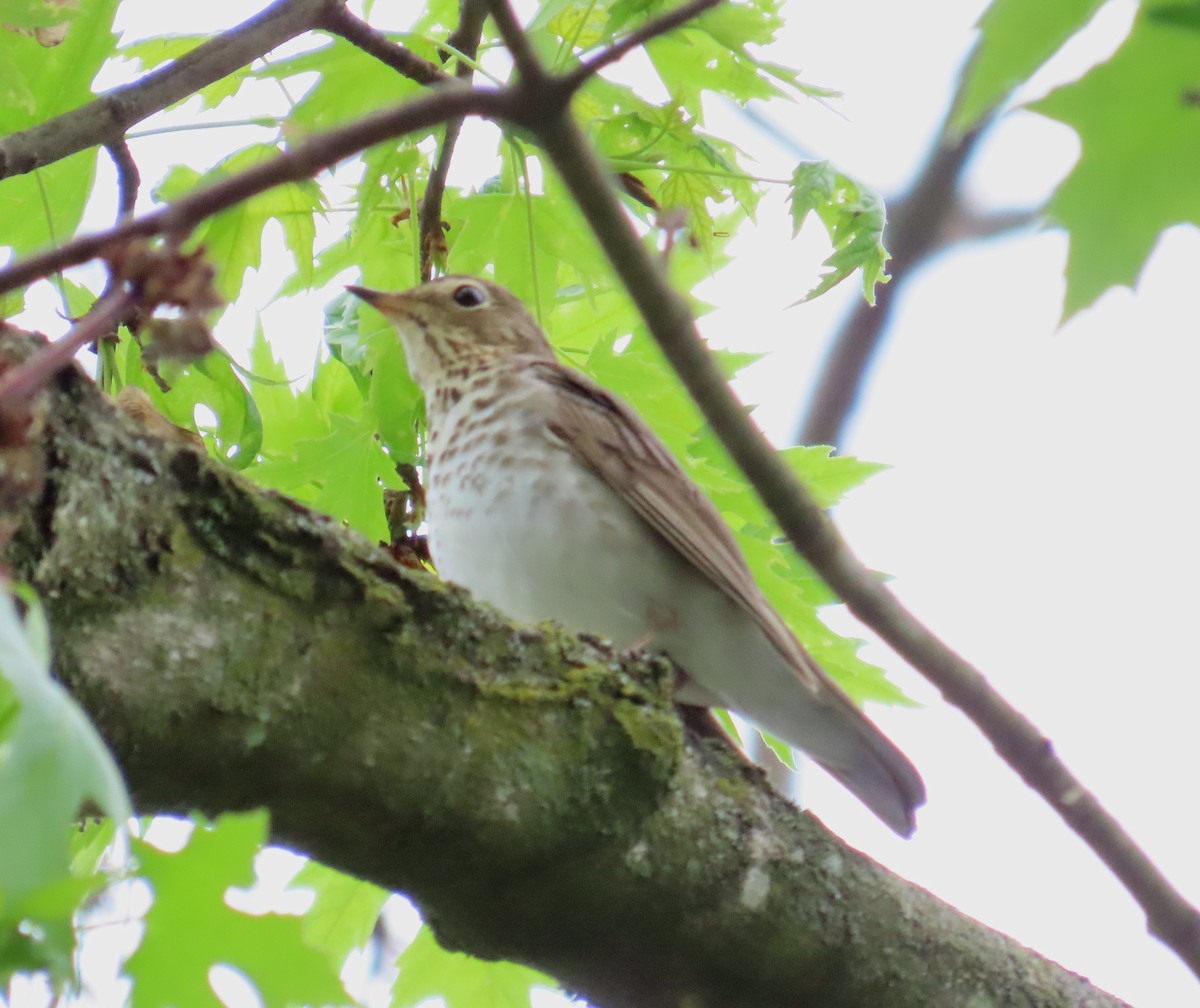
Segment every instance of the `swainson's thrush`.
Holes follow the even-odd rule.
[[[914,809],[924,802],[924,785],[913,767],[817,665],[759,591],[729,528],[654,433],[627,404],[557,360],[542,330],[517,298],[495,284],[469,276],[447,276],[401,294],[349,287],[394,324],[403,342],[410,372],[425,393],[428,431],[426,493],[431,554],[441,574],[520,621],[555,620],[577,631],[603,635],[619,646],[644,645],[666,651],[688,674],[676,692],[681,703],[730,708],[810,755],[898,833],[908,836],[914,827]]]

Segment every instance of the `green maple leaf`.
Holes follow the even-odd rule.
[[[412,1008],[431,997],[440,997],[448,1008],[530,1008],[530,988],[534,986],[557,987],[553,980],[527,967],[505,962],[485,962],[464,954],[444,951],[427,928],[423,928],[398,960],[399,975],[392,989],[393,1008]]]
[[[68,871],[73,859],[71,829],[83,809],[98,807],[119,820],[131,814],[123,783],[108,750],[74,699],[50,676],[48,635],[39,604],[30,591],[21,592],[26,609],[23,621],[8,590],[0,593],[0,821],[9,825],[0,831],[0,976],[12,969],[50,969],[56,976],[69,976],[74,945],[73,916],[83,900],[106,880],[85,870]]]
[[[277,914],[252,915],[232,908],[224,898],[231,887],[246,887],[254,883],[253,858],[267,837],[267,813],[257,812],[248,815],[223,815],[210,827],[196,827],[185,847],[177,853],[166,853],[143,841],[133,840],[130,848],[140,865],[140,875],[154,890],[154,902],[146,916],[144,939],[124,967],[133,981],[131,1000],[132,1008],[158,1008],[165,1005],[222,1006],[209,983],[209,969],[216,965],[231,965],[255,985],[266,1008],[305,1004],[352,1004],[327,957],[304,943],[302,918]]]
[[[797,235],[808,213],[815,213],[825,229],[833,246],[833,251],[823,264],[826,270],[819,283],[797,303],[810,300],[824,293],[858,269],[862,270],[864,295],[869,304],[875,304],[875,286],[888,280],[885,270],[888,254],[882,243],[886,214],[882,199],[870,188],[837,171],[826,161],[801,163],[793,174],[789,198],[793,227],[793,236]]]
[[[954,127],[960,130],[969,129],[990,109],[1004,100],[1013,88],[1025,80],[1053,54],[1067,39],[1078,31],[1101,5],[1104,0],[1058,0],[1048,3],[1043,0],[994,0],[979,20],[981,41],[967,71],[965,83],[954,116]]]
[[[1200,61],[1200,33],[1174,24],[1155,21],[1152,11],[1140,15],[1125,43],[1110,60],[1032,105],[1033,110],[1071,126],[1078,133],[1082,148],[1078,163],[1050,200],[1046,213],[1066,229],[1070,237],[1064,317],[1068,317],[1096,300],[1110,285],[1132,285],[1162,231],[1181,222],[1200,224],[1200,195],[1190,167],[1200,162],[1200,118],[1194,98]]]

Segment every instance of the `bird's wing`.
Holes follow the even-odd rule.
[[[817,666],[760,591],[731,532],[712,503],[703,495],[660,439],[628,405],[581,374],[548,361],[533,364],[540,379],[559,393],[550,397],[549,434],[561,442],[693,566],[755,619],[774,647],[788,660],[800,680],[814,693],[843,691]]]
[[[547,435],[571,451],[698,571],[752,617],[815,702],[845,733],[849,747],[838,759],[818,758],[818,762],[851,790],[900,835],[909,836],[914,828],[913,810],[925,801],[924,785],[912,764],[863,714],[839,685],[816,664],[759,590],[730,530],[710,501],[697,488],[667,448],[628,405],[578,373],[551,362],[537,360],[528,367],[548,388]],[[744,711],[757,721],[753,708]]]

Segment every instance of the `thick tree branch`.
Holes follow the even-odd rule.
[[[919,622],[854,554],[828,518],[751,421],[703,345],[685,300],[670,286],[661,263],[650,255],[624,214],[612,184],[581,132],[567,113],[549,114],[535,102],[536,91],[526,87],[513,112],[541,141],[664,352],[722,442],[793,544],[851,610],[919,671],[976,724],[1010,766],[1040,795],[1110,868],[1146,912],[1150,931],[1176,952],[1200,977],[1200,917],[1092,794],[1064,765],[1038,729],[991,688],[982,675]],[[522,72],[535,80],[542,71],[535,67]],[[501,0],[496,0],[494,13],[508,9]],[[536,58],[526,44],[524,59]],[[505,38],[519,30],[509,24]]]
[[[77,371],[55,384],[42,440],[47,492],[29,506],[7,559],[39,588],[55,627],[55,667],[114,748],[141,812],[218,811],[268,805],[276,838],[327,863],[413,897],[444,943],[482,955],[530,963],[606,1008],[860,1006],[907,1008],[974,1003],[1116,1008],[1120,1002],[880,869],[771,792],[725,743],[687,734],[669,703],[674,673],[663,663],[618,660],[603,648],[563,633],[516,628],[455,589],[395,565],[384,551],[276,494],[261,490],[192,449],[136,433]],[[2,351],[24,345],[14,330],[4,330]]]
[[[340,6],[345,0],[279,0],[254,17],[204,43],[177,60],[129,84],[111,90],[87,104],[24,131],[0,138],[0,179],[24,173],[52,163],[84,149],[122,139],[130,127],[246,65],[285,42],[315,27],[326,11]]]

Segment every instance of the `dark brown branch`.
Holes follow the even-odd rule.
[[[418,211],[419,243],[419,267],[422,282],[427,282],[432,278],[434,265],[439,248],[443,248],[444,236],[441,217],[442,205],[451,161],[465,119],[460,118],[447,121],[437,159],[430,173]]]
[[[610,64],[619,60],[628,53],[646,42],[688,22],[709,9],[718,5],[723,0],[690,0],[690,2],[665,15],[650,21],[624,38],[593,56],[584,60],[563,78],[563,83],[572,91],[577,90],[589,78]]]
[[[960,199],[944,224],[942,246],[969,241],[982,241],[1007,235],[1019,230],[1030,228],[1044,218],[1044,211],[1040,208],[1017,209],[989,212],[981,212],[963,204]]]
[[[140,173],[126,140],[123,136],[119,141],[114,141],[104,145],[116,167],[118,187],[118,204],[115,224],[119,225],[124,221],[132,217],[136,207],[136,203],[141,180]],[[117,318],[111,331],[114,336],[118,325],[123,322],[128,325],[136,325],[135,317],[138,307],[134,302],[128,306],[131,314],[123,318]],[[100,300],[108,296],[123,283],[111,271]],[[107,334],[101,333],[102,338]]]
[[[327,5],[318,23],[314,25],[339,36],[395,70],[403,76],[421,84],[430,85],[447,81],[451,79],[440,67],[391,41],[385,34],[348,12],[341,3]]]
[[[85,149],[122,138],[131,126],[252,62],[283,43],[313,28],[327,10],[341,6],[341,0],[278,0],[256,16],[206,42],[179,59],[127,85],[115,88],[85,105],[29,129],[0,138],[0,179],[29,172]]]
[[[1166,943],[1200,976],[1200,918],[1116,821],[1062,763],[1036,727],[998,695],[975,668],[950,649],[912,615],[854,554],[818,505],[763,437],[732,393],[701,340],[685,300],[671,288],[659,260],[650,255],[625,216],[607,174],[568,114],[539,115],[536,92],[525,87],[515,110],[526,127],[535,132],[588,221],[659,344],[718,436],[792,543],[857,616],[940,689],[945,699],[961,709],[980,729],[1006,761],[1104,861],[1146,912],[1150,931]]]
[[[431,278],[436,250],[441,247],[444,240],[442,228],[442,206],[449,169],[464,120],[460,117],[447,121],[438,157],[430,174],[418,213],[420,272],[421,280],[425,283]],[[447,42],[467,58],[457,62],[455,76],[468,83],[474,72],[469,62],[476,59],[487,8],[478,0],[462,0],[460,7],[460,23]]]
[[[461,52],[470,60],[476,60],[483,27],[488,13],[486,5],[482,0],[461,0],[459,26],[447,37],[447,45],[457,52]],[[460,62],[456,69],[456,76],[470,78],[470,67],[466,67]]]
[[[23,259],[0,271],[0,292],[20,287],[60,269],[86,262],[116,243],[132,237],[185,233],[202,219],[276,185],[306,179],[375,143],[465,114],[475,114],[488,118],[504,117],[512,103],[509,93],[492,89],[456,87],[440,89],[341,128],[321,134],[271,160],[192,193],[160,209],[101,232],[82,236],[56,249]]]
[[[554,79],[545,69],[534,51],[511,6],[506,0],[488,0],[488,8],[504,43],[512,57],[519,77],[526,89],[544,87],[548,97],[558,90],[553,83]]]
[[[139,170],[126,141],[123,139],[109,143],[104,146],[112,159],[117,172],[118,186],[118,206],[116,220],[119,223],[133,214],[141,181]]]

